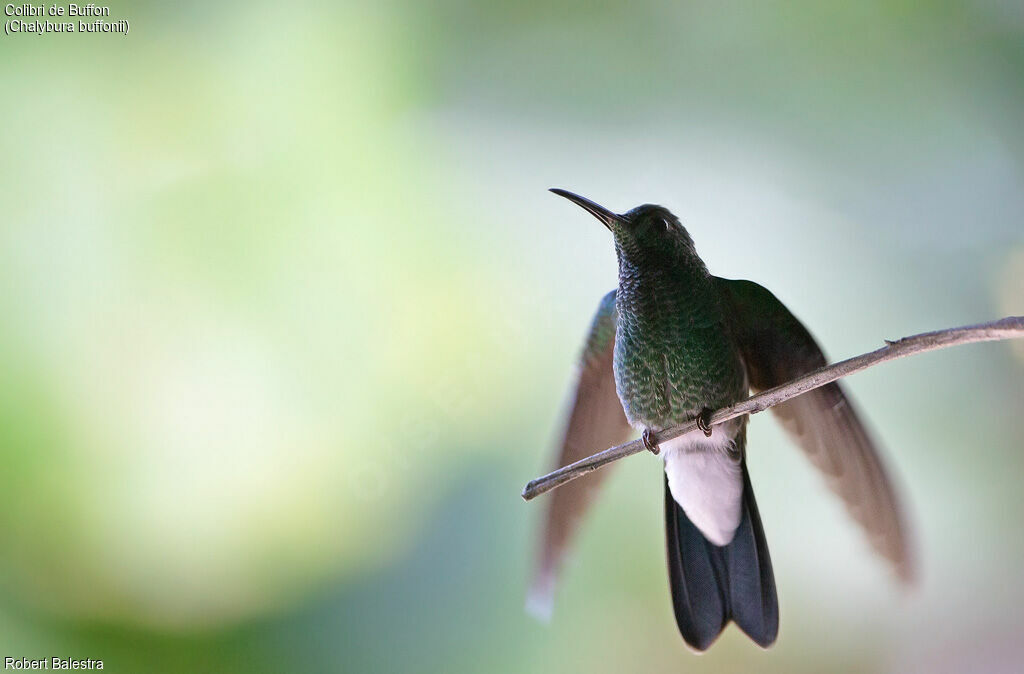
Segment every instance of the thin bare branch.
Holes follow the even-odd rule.
[[[755,414],[809,391],[886,361],[961,344],[1019,338],[1024,337],[1024,316],[1011,316],[998,321],[919,334],[894,341],[887,340],[884,347],[822,368],[784,384],[764,391],[733,405],[716,411],[711,417],[712,426],[746,414]],[[522,497],[527,501],[614,461],[645,450],[642,441],[639,439],[602,451],[531,481],[523,488]],[[697,430],[696,420],[685,424],[662,430],[656,435],[660,443]]]

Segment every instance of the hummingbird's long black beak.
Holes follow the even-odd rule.
[[[563,189],[556,188],[552,188],[548,191],[563,197],[573,202],[591,214],[600,221],[611,231],[614,222],[620,222],[624,219],[619,215],[586,198]]]

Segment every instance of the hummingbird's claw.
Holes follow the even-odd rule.
[[[660,455],[660,450],[654,432],[649,429],[645,429],[642,434],[642,441],[646,449],[655,455]]]
[[[706,437],[712,437],[712,428],[710,424],[712,413],[712,409],[705,407],[698,416],[696,420],[696,423],[699,430],[703,431]]]

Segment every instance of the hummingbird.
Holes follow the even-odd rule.
[[[779,619],[777,592],[769,552],[746,464],[746,416],[710,427],[711,412],[826,365],[826,356],[806,328],[770,291],[754,282],[713,277],[697,253],[692,238],[676,216],[664,207],[646,203],[620,215],[568,190],[551,189],[590,213],[612,233],[618,264],[618,287],[602,297],[582,350],[573,399],[561,438],[558,466],[568,464],[641,433],[645,447],[664,460],[664,498],[669,583],[675,620],[685,644],[699,652],[708,649],[731,620],[762,649],[776,641]],[[890,562],[899,578],[909,583],[912,576],[907,531],[895,491],[874,443],[844,389],[835,381],[771,408],[773,412],[843,502],[876,551]],[[603,477],[601,470],[579,478],[557,489],[549,502],[539,557],[528,599],[529,610],[550,617],[556,578],[565,552]],[[657,440],[659,431],[695,420],[699,430],[664,442]]]

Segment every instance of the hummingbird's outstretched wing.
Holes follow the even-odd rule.
[[[631,430],[616,392],[613,370],[613,353],[616,324],[615,291],[611,291],[602,299],[592,323],[580,360],[576,387],[563,434],[556,467],[572,463],[598,451],[623,443],[630,437]],[[527,602],[528,611],[546,620],[551,614],[555,583],[561,560],[586,509],[593,499],[606,471],[596,471],[562,486],[550,496],[540,553]]]
[[[866,531],[873,548],[892,562],[899,577],[908,582],[913,574],[906,528],[895,492],[872,440],[840,385],[834,382],[773,407],[773,411],[818,469],[825,474],[830,488],[842,498],[848,510]],[[771,292],[754,282],[716,278],[725,307],[729,310],[732,329],[746,364],[751,387],[756,390],[768,389],[828,364],[824,355],[808,331]]]

